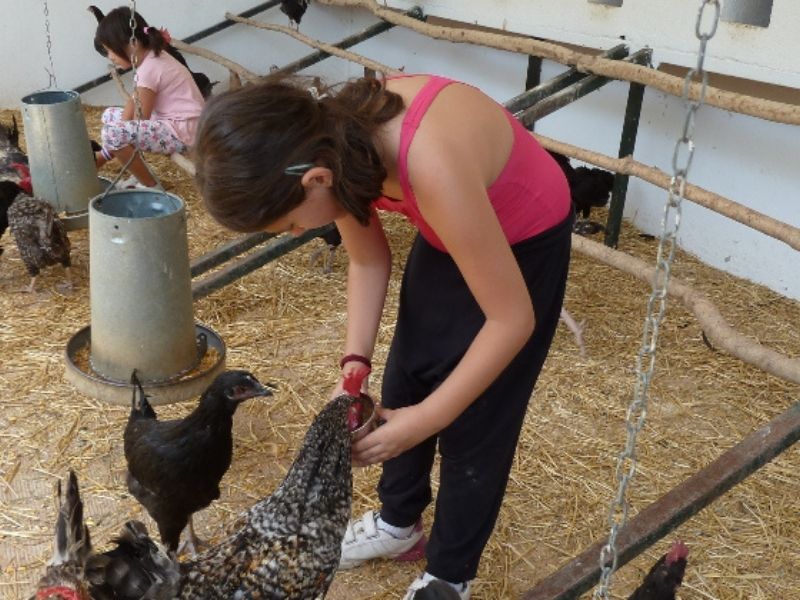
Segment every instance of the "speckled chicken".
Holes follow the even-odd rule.
[[[128,521],[117,538],[113,540],[115,547],[102,554],[93,552],[88,529],[83,521],[83,506],[75,473],[71,471],[68,476],[65,500],[62,505],[61,481],[58,485],[59,510],[55,532],[54,555],[38,584],[34,600],[130,600],[139,599],[164,600],[173,599],[179,588],[180,576],[177,562],[148,537],[146,527],[138,521]]]
[[[128,467],[127,484],[129,491],[145,508],[157,524],[162,542],[172,551],[178,551],[181,532],[189,525],[188,547],[194,554],[199,541],[194,533],[192,514],[208,506],[220,496],[219,483],[231,464],[233,447],[232,433],[233,415],[241,402],[257,396],[272,395],[252,374],[245,371],[226,371],[218,375],[201,397],[197,407],[185,418],[166,421],[158,421],[134,370],[131,382],[134,386],[131,411],[124,435],[124,452]]]
[[[629,596],[627,600],[675,600],[677,589],[682,583],[687,564],[688,548],[681,541],[676,541],[671,545],[670,550],[655,563],[643,580],[639,587]]]
[[[14,237],[21,258],[31,278],[27,291],[33,293],[38,275],[43,268],[60,263],[65,269],[65,287],[70,288],[72,284],[70,270],[71,263],[70,254],[71,245],[64,226],[52,205],[45,200],[20,192],[7,210],[8,226]]]
[[[201,599],[259,598],[275,600],[311,600],[325,596],[340,560],[341,542],[350,514],[352,489],[351,470],[351,442],[347,419],[351,397],[343,394],[327,404],[314,420],[286,477],[274,493],[259,502],[243,515],[234,533],[199,556],[195,561],[182,564],[183,578],[181,598],[197,600]]]

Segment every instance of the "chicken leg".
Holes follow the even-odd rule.
[[[190,515],[185,531],[186,535],[186,539],[182,541],[178,550],[179,555],[188,550],[189,553],[194,560],[198,555],[198,549],[207,548],[209,544],[197,536],[194,529],[192,517]]]

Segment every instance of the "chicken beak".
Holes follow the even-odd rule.
[[[254,385],[242,390],[236,389],[230,397],[230,399],[238,403],[254,397],[267,397],[273,395],[272,389],[275,387],[268,383],[268,387],[258,383]]]

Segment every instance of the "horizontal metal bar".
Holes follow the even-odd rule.
[[[243,236],[226,244],[222,245],[192,261],[190,269],[192,279],[193,278],[225,262],[229,259],[243,253],[275,236],[265,232],[258,232]]]
[[[193,300],[203,297],[281,256],[313,239],[322,235],[333,229],[336,226],[332,223],[323,227],[308,231],[297,237],[287,235],[276,238],[264,247],[231,263],[219,271],[202,280],[192,282],[192,294]]]
[[[715,500],[800,439],[800,402],[749,435],[734,447],[637,514],[619,532],[617,539],[618,567],[622,566]],[[540,582],[522,596],[522,600],[572,600],[589,590],[599,579],[600,571],[599,557],[601,549],[606,542],[605,538],[591,547]]]
[[[571,68],[545,82],[518,95],[504,104],[507,110],[513,114],[521,112],[552,94],[586,78],[590,74],[578,72],[575,68]],[[619,44],[602,53],[599,57],[613,59],[620,59],[628,56],[628,47],[624,44]]]
[[[346,49],[358,44],[377,35],[395,27],[395,24],[385,21],[381,21],[365,29],[334,44],[334,46],[340,49]],[[296,73],[331,56],[331,54],[320,50],[305,56],[276,70],[275,73]],[[404,14],[407,16],[424,21],[426,18],[421,9],[417,5]]]
[[[218,23],[182,39],[182,41],[189,44],[210,36],[236,24],[236,21],[226,19]],[[270,0],[236,15],[242,18],[249,18],[281,4],[281,0]]]
[[[540,101],[515,115],[526,127],[531,127],[536,120],[540,119],[602,87],[613,80],[605,77],[594,75],[589,75],[582,79]],[[633,62],[639,64],[649,62],[651,54],[650,49],[642,49],[624,59],[625,62]]]
[[[192,43],[216,33],[237,23],[231,20],[225,19],[225,20],[210,27],[190,35],[182,40],[184,43]],[[71,89],[79,93],[85,92],[111,80],[111,74],[105,74]],[[247,18],[276,6],[280,4],[281,0],[270,0],[270,1],[260,4],[239,14],[240,17]],[[121,75],[130,71],[130,69],[117,69],[117,73]]]

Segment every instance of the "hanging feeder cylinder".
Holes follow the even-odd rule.
[[[114,191],[93,198],[89,204],[91,333],[90,358],[92,369],[107,379],[128,382],[134,367],[143,382],[161,382],[176,379],[197,366],[200,359],[193,316],[185,205],[176,195],[154,190],[135,189]]]
[[[30,94],[22,98],[22,110],[27,150],[34,194],[48,201],[56,210],[68,214],[85,213],[90,199],[103,192],[98,179],[79,94],[74,91],[46,90]]]

